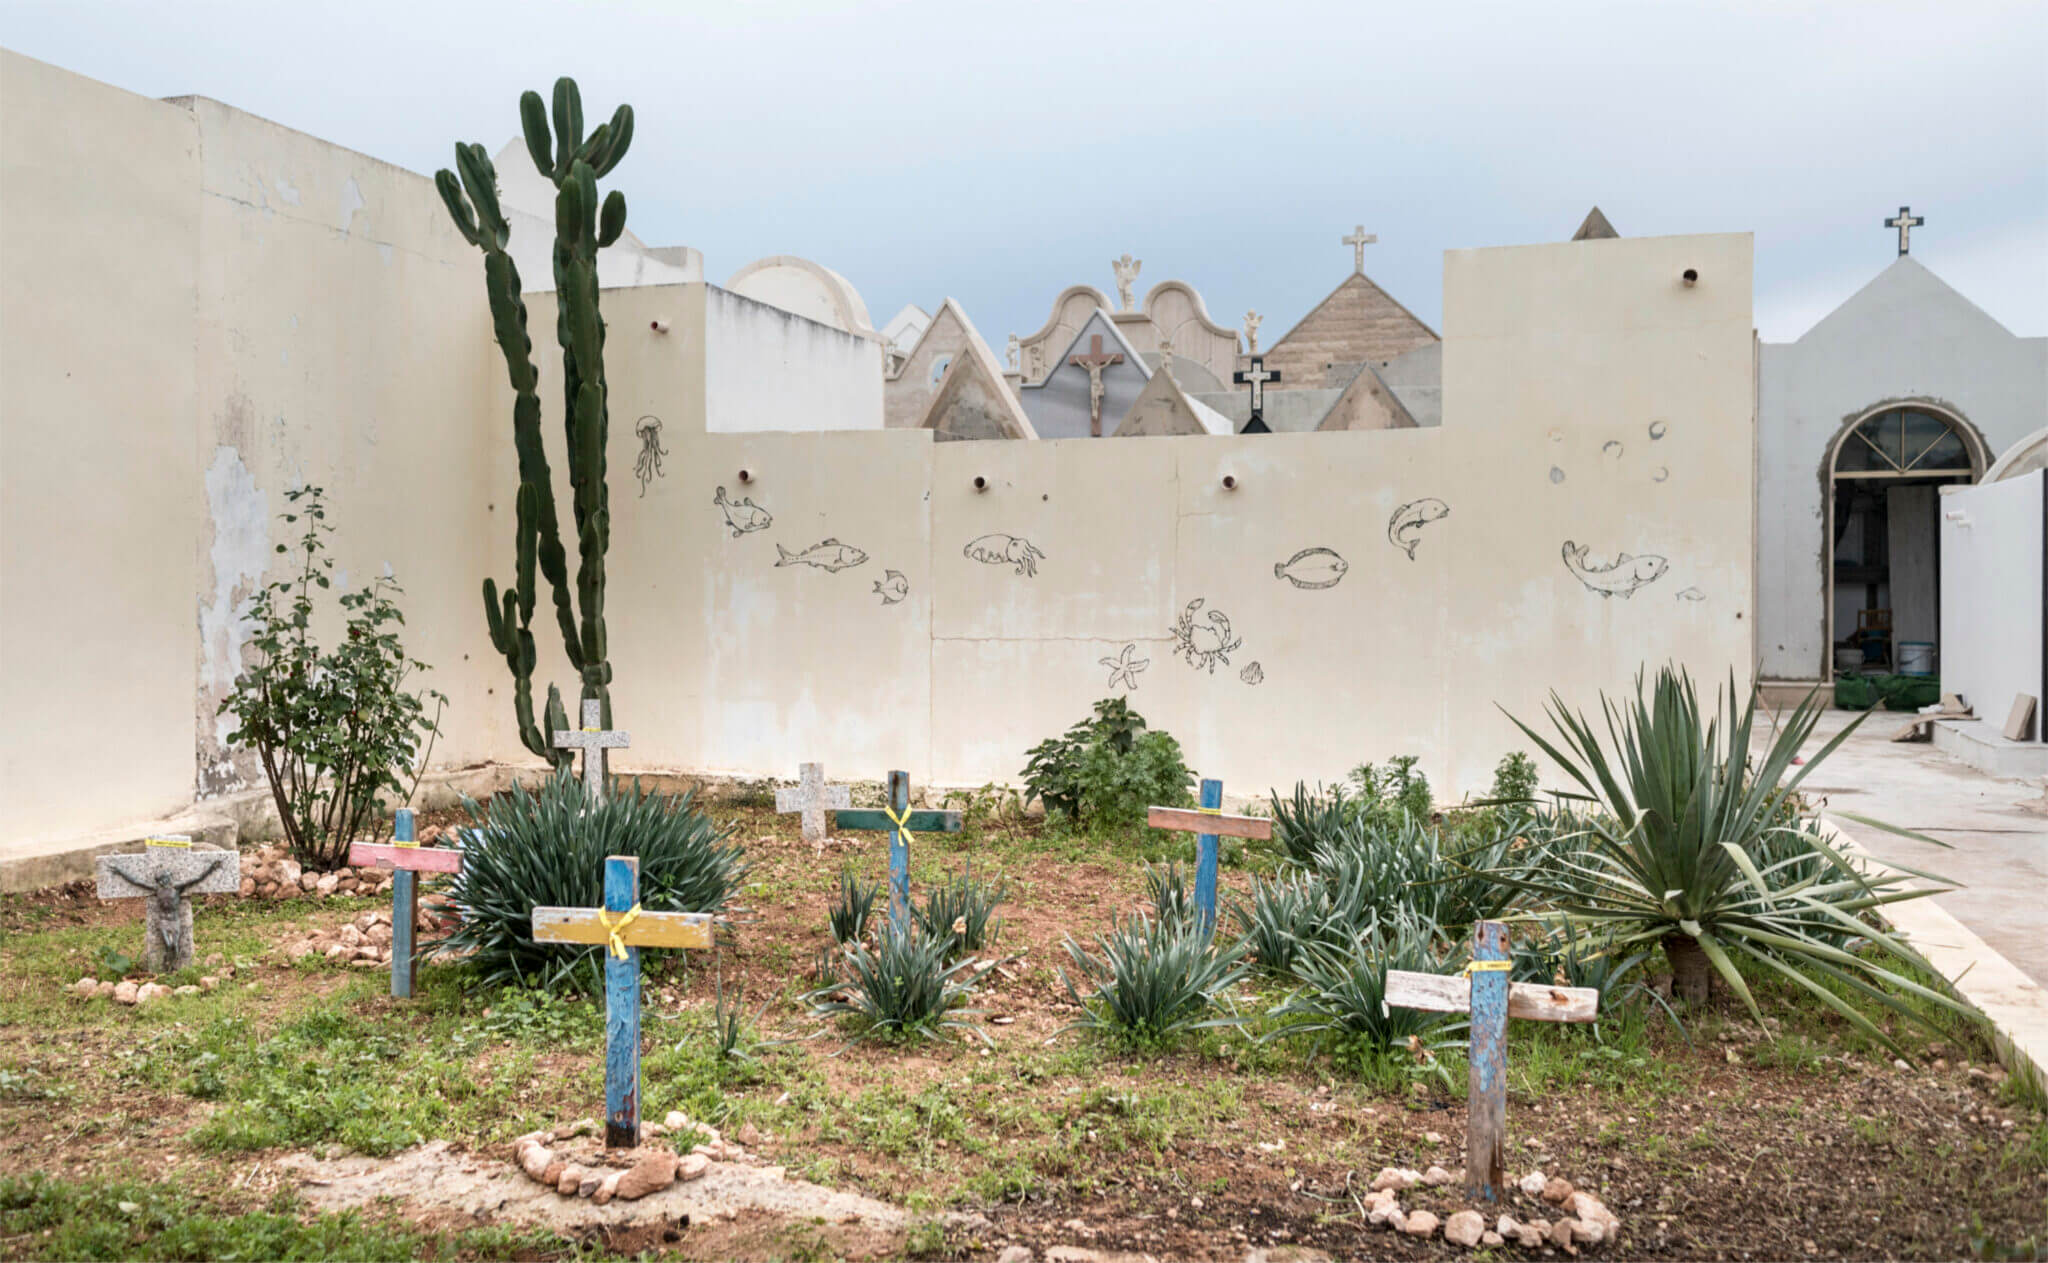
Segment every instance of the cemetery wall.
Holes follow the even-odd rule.
[[[2044,584],[2048,584],[2043,552],[2048,546],[2048,471],[2037,472],[1980,486],[1943,488],[1940,500],[1941,674],[1942,691],[1960,694],[1980,718],[1987,737],[2000,732],[2018,694],[2048,700],[2047,685],[2048,605],[2044,605]]]
[[[197,287],[199,135],[192,114],[0,49],[0,382],[5,386],[0,444],[0,682],[10,718],[0,736],[0,843],[41,832],[80,830],[150,817],[189,802],[194,768],[190,729],[195,676],[191,616],[202,499],[192,422],[196,409],[192,350]]]

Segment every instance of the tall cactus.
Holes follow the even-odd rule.
[[[596,251],[617,241],[625,226],[626,199],[615,189],[599,205],[596,181],[615,167],[630,146],[633,110],[622,104],[609,121],[584,137],[580,94],[574,80],[564,77],[554,87],[552,135],[547,105],[536,91],[524,92],[519,106],[525,142],[536,168],[557,187],[553,266],[564,373],[564,418],[579,566],[571,590],[542,428],[538,379],[517,268],[506,248],[511,233],[498,199],[495,168],[481,144],[456,144],[456,170],[439,170],[435,182],[459,232],[484,252],[486,287],[496,335],[516,397],[512,423],[520,477],[515,506],[515,579],[502,595],[490,577],[482,585],[491,641],[512,670],[520,739],[529,750],[562,766],[570,753],[551,747],[551,732],[571,726],[559,690],[550,683],[542,728],[534,721],[532,688],[536,657],[531,625],[537,596],[536,571],[547,580],[568,659],[580,675],[582,699],[600,701],[605,726],[611,723],[608,687],[612,679],[604,618],[605,556],[610,536],[605,454],[608,424]]]

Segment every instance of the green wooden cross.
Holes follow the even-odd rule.
[[[891,923],[900,930],[907,923],[909,915],[908,877],[908,840],[913,832],[958,832],[961,827],[961,813],[954,811],[910,811],[908,807],[909,790],[908,772],[893,769],[888,775],[890,807],[882,809],[839,809],[834,812],[836,828],[841,831],[888,831],[890,836]]]

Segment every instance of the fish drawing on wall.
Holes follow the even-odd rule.
[[[1255,686],[1263,682],[1264,678],[1263,668],[1259,662],[1253,661],[1244,668],[1239,674],[1240,681],[1248,685]]]
[[[1622,552],[1606,565],[1595,566],[1588,563],[1588,548],[1568,540],[1563,544],[1562,558],[1568,569],[1589,590],[1606,597],[1618,595],[1627,599],[1637,589],[1662,577],[1668,568],[1668,559],[1656,554],[1634,555]]]
[[[714,498],[714,505],[721,508],[726,522],[732,532],[732,537],[737,538],[747,533],[763,530],[772,524],[771,514],[755,505],[750,497],[736,502],[729,500],[724,487],[718,486]]]
[[[1102,665],[1110,668],[1110,673],[1106,687],[1115,688],[1121,686],[1129,690],[1135,690],[1137,686],[1137,674],[1149,667],[1149,659],[1135,659],[1136,643],[1128,643],[1116,657],[1104,657],[1099,660]]]
[[[774,564],[776,568],[796,564],[810,565],[832,573],[863,564],[869,556],[860,549],[842,543],[832,537],[798,553],[792,553],[777,544],[778,559]]]
[[[1200,623],[1196,621],[1196,613],[1205,603],[1205,598],[1196,598],[1189,602],[1170,630],[1177,650],[1191,666],[1206,669],[1212,674],[1218,664],[1229,664],[1228,654],[1242,645],[1241,638],[1233,638],[1230,621],[1221,611],[1210,610]]]
[[[891,569],[886,569],[884,579],[875,582],[873,591],[882,596],[882,604],[886,606],[901,602],[906,598],[908,589],[907,581],[902,573]]]
[[[1706,594],[1696,586],[1689,586],[1676,594],[1676,599],[1691,602],[1699,602],[1706,600]]]
[[[1326,589],[1335,586],[1348,571],[1348,563],[1332,549],[1318,546],[1301,550],[1285,562],[1274,564],[1275,577],[1285,579],[1299,589],[1310,590]]]
[[[1390,543],[1405,551],[1410,560],[1414,560],[1422,528],[1447,516],[1451,510],[1444,501],[1434,498],[1423,498],[1400,506],[1389,519],[1387,534]]]
[[[977,538],[964,546],[963,555],[967,558],[990,565],[1012,565],[1015,574],[1026,577],[1035,577],[1038,562],[1046,555],[1027,540],[1006,534],[994,533]]]

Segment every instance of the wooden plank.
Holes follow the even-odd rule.
[[[1506,970],[1486,970],[1473,973],[1469,981],[1468,1088],[1466,1187],[1468,1197],[1493,1202],[1506,1181],[1505,1150],[1506,1070],[1509,978]],[[1472,955],[1474,962],[1506,962],[1510,959],[1506,926],[1499,921],[1482,921],[1475,926]]]
[[[1510,984],[1508,1014],[1513,1019],[1564,1022],[1592,1022],[1598,1019],[1598,992],[1594,989],[1516,982]],[[1389,970],[1387,977],[1386,1003],[1390,1006],[1438,1012],[1469,1012],[1469,981],[1461,975],[1438,975]]]
[[[414,944],[417,915],[417,873],[402,867],[394,874],[392,890],[391,992],[395,998],[409,998],[414,992],[416,981],[416,953]],[[395,816],[394,837],[399,842],[412,842],[416,836],[413,811],[401,808]],[[355,857],[356,847],[351,846],[351,862],[358,862]],[[420,848],[393,848],[394,851]]]
[[[453,848],[431,847],[404,847],[391,844],[371,843],[355,843],[350,846],[349,861],[352,865],[385,867],[410,872],[422,871],[453,874],[460,871],[463,851]]]
[[[609,952],[604,955],[607,1010],[606,1027],[606,1144],[609,1149],[636,1147],[640,1140],[641,1077],[640,1072],[640,985],[638,948],[629,945],[621,958]],[[638,905],[639,866],[637,857],[610,856],[605,861],[603,892],[604,909],[615,919]],[[630,926],[621,937],[631,943]],[[633,925],[647,918],[644,912]]]
[[[1219,851],[1219,836],[1207,825],[1221,818],[1220,814],[1194,813],[1203,827],[1198,836],[1196,884],[1195,894],[1197,914],[1206,930],[1213,932],[1216,916]],[[1200,803],[1203,808],[1220,809],[1222,798],[1221,780],[1204,778],[1200,783]]]
[[[710,949],[713,941],[713,915],[707,914],[644,911],[624,929],[622,937],[632,948]],[[558,942],[601,945],[609,942],[609,933],[598,920],[598,909],[580,908],[536,907],[532,916],[533,940],[539,942]]]
[[[845,831],[893,831],[896,827],[885,811],[874,809],[845,809],[833,811],[835,828]],[[957,811],[940,811],[921,810],[910,813],[908,823],[913,832],[959,832],[961,828],[961,813]]]
[[[2004,737],[2011,741],[2031,741],[2033,737],[2033,722],[2038,699],[2023,693],[2016,695],[2003,732]]]
[[[1271,837],[1272,822],[1269,818],[1226,814],[1209,814],[1194,810],[1153,806],[1148,809],[1148,826],[1155,828],[1252,839],[1267,839]]]

